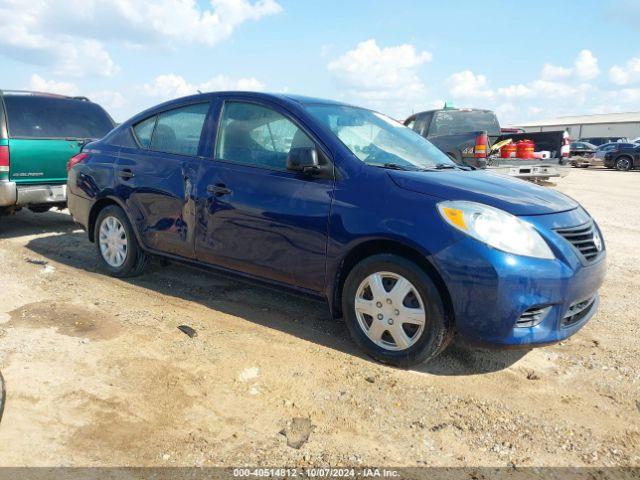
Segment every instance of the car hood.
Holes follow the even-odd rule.
[[[442,170],[425,172],[393,171],[387,172],[395,184],[404,189],[421,193],[447,200],[463,200],[483,203],[506,211],[514,215],[520,216],[550,214],[574,209],[580,206],[574,200],[552,189],[539,186],[529,182],[485,171]]]

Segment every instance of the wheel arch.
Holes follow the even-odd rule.
[[[128,219],[134,232],[140,246],[144,248],[137,230],[135,222],[133,222],[129,213],[122,202],[120,200],[110,196],[99,198],[90,209],[87,225],[87,231],[90,242],[95,242],[95,223],[101,211],[108,206],[113,205],[120,207],[124,212]]]
[[[385,239],[371,239],[362,242],[352,247],[342,260],[333,281],[330,307],[333,318],[338,318],[342,317],[341,297],[346,278],[351,270],[361,261],[371,256],[379,254],[395,254],[415,263],[428,275],[435,284],[443,300],[447,320],[452,327],[455,323],[455,318],[452,299],[449,291],[441,275],[425,254],[414,247],[397,240]]]

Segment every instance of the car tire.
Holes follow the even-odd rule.
[[[631,170],[632,166],[632,159],[626,156],[618,157],[615,161],[615,166],[616,170],[621,171],[627,171]]]
[[[379,254],[367,258],[358,263],[347,275],[342,292],[342,311],[348,329],[353,340],[367,354],[378,361],[400,367],[407,367],[431,360],[444,350],[451,339],[452,329],[446,314],[442,297],[437,287],[427,273],[416,264],[400,256],[389,254]],[[421,328],[418,319],[421,309],[424,314]],[[379,295],[374,295],[370,283],[377,283],[375,289]],[[363,308],[370,309],[370,314],[364,313]],[[395,286],[402,287],[394,293]],[[408,292],[406,296],[402,296],[404,291]],[[379,283],[376,274],[381,278]]]
[[[94,234],[96,249],[102,264],[111,276],[122,278],[139,276],[146,267],[148,256],[140,247],[130,222],[122,207],[110,205],[100,211],[96,220]]]

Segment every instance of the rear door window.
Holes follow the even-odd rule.
[[[100,139],[114,127],[113,122],[106,112],[98,105],[88,101],[70,98],[21,95],[6,95],[4,99],[7,111],[9,136],[15,138],[65,138]]]
[[[150,145],[151,150],[170,153],[193,156],[197,156],[201,136],[203,127],[209,108],[209,103],[203,103],[178,108],[159,114]]]

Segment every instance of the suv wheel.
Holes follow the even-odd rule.
[[[432,359],[446,347],[450,338],[451,329],[447,320],[442,299],[437,288],[428,275],[414,263],[402,257],[388,254],[371,256],[355,266],[346,278],[342,298],[342,306],[346,323],[352,338],[367,354],[379,361],[398,366],[407,367]]]
[[[617,170],[622,171],[628,171],[631,169],[632,163],[631,159],[628,157],[624,156],[617,159],[616,158],[615,166]]]
[[[129,277],[141,274],[147,262],[147,255],[139,246],[130,223],[125,213],[120,207],[112,205],[100,210],[95,226],[94,237],[99,257],[103,265],[113,277]]]

